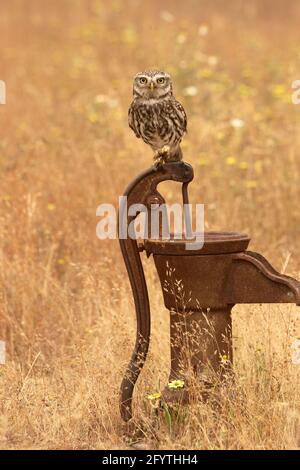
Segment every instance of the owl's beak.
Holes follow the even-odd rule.
[[[151,81],[149,86],[151,91],[151,93],[154,89],[154,83]]]

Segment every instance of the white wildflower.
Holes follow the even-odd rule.
[[[187,38],[185,34],[184,33],[180,33],[177,37],[176,41],[177,41],[178,44],[183,44],[185,43]]]
[[[216,66],[219,62],[219,60],[217,56],[209,56],[207,60],[208,64],[211,66]]]
[[[166,10],[164,10],[160,12],[160,18],[165,21],[169,23],[173,22],[175,18],[174,18],[173,14]]]
[[[198,34],[203,37],[208,35],[209,29],[207,25],[205,24],[201,24],[198,29]]]
[[[189,96],[192,97],[197,95],[198,93],[198,88],[195,86],[189,86],[185,88],[184,87],[183,93],[185,96]]]
[[[105,95],[99,94],[101,95],[97,95],[94,99],[94,102],[97,104],[102,104],[112,109],[117,107],[119,103],[117,99],[112,98],[107,95]]]
[[[238,118],[234,118],[230,120],[230,124],[233,128],[237,129],[242,128],[244,127],[245,123],[242,119]]]

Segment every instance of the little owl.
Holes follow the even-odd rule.
[[[128,116],[129,125],[138,138],[142,138],[144,142],[151,146],[155,153],[154,158],[156,163],[181,160],[182,156],[181,150],[179,145],[183,136],[187,130],[187,119],[185,111],[181,104],[176,100],[173,94],[171,77],[166,73],[159,71],[146,71],[137,74],[134,78],[133,87],[133,101],[129,109]]]

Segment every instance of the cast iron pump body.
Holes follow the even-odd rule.
[[[165,306],[170,310],[171,364],[170,380],[180,379],[188,383],[188,369],[191,365],[196,377],[205,381],[209,370],[222,373],[222,358],[226,357],[232,363],[231,311],[235,304],[272,303],[294,303],[300,306],[300,282],[290,277],[278,273],[262,255],[246,250],[250,241],[248,235],[232,232],[206,232],[204,236],[204,243],[201,249],[186,249],[186,244],[193,240],[156,239],[146,238],[139,247],[137,240],[128,236],[118,239],[130,281],[136,310],[137,330],[135,346],[121,385],[120,400],[120,409],[123,420],[128,422],[132,417],[132,398],[135,384],[146,359],[150,340],[150,310],[148,294],[140,253],[144,249],[148,256],[153,255],[155,264],[161,283]],[[144,204],[150,216],[152,204],[160,206],[166,202],[157,189],[159,183],[170,180],[182,183],[183,204],[188,204],[187,187],[194,177],[192,166],[182,161],[167,163],[157,167],[153,167],[138,176],[129,186],[123,195],[127,197],[127,205],[121,205],[119,216],[120,224],[127,229],[137,216],[128,215],[127,208],[134,204]],[[184,290],[192,294],[187,307],[176,294],[164,288],[168,279],[168,266],[176,273],[176,278],[181,280]],[[196,331],[200,332],[198,341],[189,343],[191,364],[185,364],[182,337]],[[180,400],[187,403],[189,399],[188,387],[180,393]],[[165,400],[176,400],[176,394],[165,392]],[[207,321],[215,334],[204,334],[207,329]]]

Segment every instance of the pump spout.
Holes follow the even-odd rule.
[[[246,251],[245,252],[234,254],[232,260],[230,272],[227,278],[226,293],[226,303],[231,304],[274,303],[294,303],[300,307],[300,283],[295,279],[277,272],[264,257],[257,253]]]

